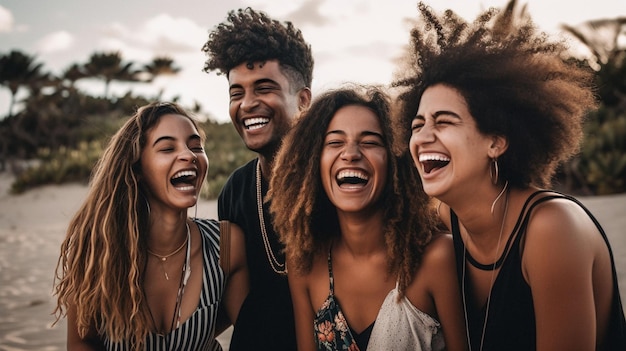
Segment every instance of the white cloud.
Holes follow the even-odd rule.
[[[207,34],[207,30],[189,19],[181,17],[175,18],[167,14],[161,14],[148,19],[138,28],[129,28],[119,23],[114,23],[105,28],[103,33],[105,37],[102,42],[110,47],[114,43],[121,49],[125,49],[128,47],[134,48],[134,51],[148,51],[150,56],[172,56],[178,53],[191,52],[198,53]]]
[[[73,35],[66,31],[61,30],[61,31],[54,32],[47,35],[38,41],[36,45],[38,49],[41,53],[50,53],[59,52],[67,50],[71,48],[75,40]]]
[[[0,33],[6,32],[10,32],[13,30],[14,20],[12,12],[0,5]]]
[[[186,50],[195,52],[199,52],[201,45],[204,41],[208,31],[188,18],[174,18],[166,14],[161,14],[147,21],[139,34],[153,45],[156,45],[157,50],[172,50],[179,51]]]

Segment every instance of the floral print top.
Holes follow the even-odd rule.
[[[334,280],[332,270],[331,254],[329,249],[328,260],[328,264],[330,284],[330,292],[328,297],[318,311],[314,323],[314,331],[318,351],[331,351],[340,350],[359,351],[355,338],[352,333],[337,301],[334,296]]]

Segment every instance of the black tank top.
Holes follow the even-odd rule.
[[[504,260],[493,286],[482,351],[521,350],[527,351],[536,349],[535,317],[531,290],[523,276],[521,263],[523,251],[523,243],[530,215],[536,205],[552,199],[567,199],[574,202],[584,209],[599,230],[608,248],[611,260],[613,283],[613,298],[611,318],[607,333],[607,350],[626,350],[626,324],[619,291],[613,255],[606,235],[600,224],[587,208],[575,198],[553,191],[541,190],[532,194],[526,201],[511,235],[511,239],[505,247]],[[463,282],[462,274],[465,256],[470,260],[469,253],[465,253],[465,247],[460,235],[458,219],[455,213],[450,209],[452,227],[459,284],[465,284],[465,301],[474,301],[472,285],[467,279]],[[479,350],[480,346],[485,315],[485,306],[478,307],[468,302],[466,309],[472,350]],[[550,193],[531,203],[536,195]]]

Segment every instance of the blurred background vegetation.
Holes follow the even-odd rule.
[[[59,77],[44,71],[43,66],[35,57],[20,51],[14,50],[7,53],[0,53],[0,84],[11,92],[11,99],[8,111],[0,111],[0,128],[0,171],[12,172],[15,177],[11,192],[20,193],[34,187],[46,184],[61,184],[67,182],[88,182],[92,168],[115,131],[141,106],[153,101],[161,100],[160,96],[139,96],[129,92],[119,97],[109,96],[109,86],[118,82],[137,84],[149,84],[159,75],[176,74],[179,70],[171,59],[164,57],[155,57],[152,62],[142,65],[132,62],[124,62],[120,52],[97,52],[91,55],[87,63],[72,63]],[[209,175],[201,197],[212,199],[216,197],[231,171],[256,156],[246,149],[231,123],[219,123],[203,113],[200,106],[183,106],[195,115],[207,136],[205,147],[210,162]],[[103,82],[103,96],[93,96],[76,88],[76,82],[82,79],[97,79]],[[28,92],[23,100],[15,101],[20,90]],[[13,111],[17,101],[22,107],[18,112]]]
[[[73,63],[58,77],[46,71],[36,57],[24,52],[14,51],[0,53],[0,84],[12,94],[8,111],[0,111],[0,171],[11,172],[16,176],[11,191],[19,193],[44,184],[59,184],[67,182],[88,182],[94,164],[111,136],[138,107],[152,101],[160,100],[160,96],[139,96],[129,92],[123,96],[109,96],[109,85],[116,82],[130,82],[134,84],[149,84],[159,75],[177,74],[179,70],[170,58],[157,57],[147,64],[125,62],[120,52],[96,52],[84,63]],[[613,19],[592,20],[575,27],[565,26],[561,27],[588,51],[585,59],[569,57],[594,71],[600,107],[590,113],[580,154],[562,166],[555,180],[555,187],[562,191],[578,195],[600,195],[626,192],[626,16]],[[244,146],[231,123],[219,123],[202,112],[202,106],[183,106],[192,112],[202,121],[201,126],[207,134],[206,151],[210,161],[209,175],[202,196],[211,199],[215,198],[232,170],[256,156]],[[93,96],[76,88],[76,82],[82,79],[97,79],[103,81],[103,96]],[[27,91],[26,98],[15,102],[18,91]],[[13,112],[17,102],[22,108]]]

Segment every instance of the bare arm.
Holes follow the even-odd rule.
[[[529,222],[522,264],[523,273],[532,290],[536,319],[537,351],[582,350],[594,350],[596,346],[596,315],[592,277],[592,270],[594,263],[594,243],[590,234],[597,230],[582,210],[573,204],[562,201],[550,201],[537,207]]]
[[[438,318],[441,324],[445,340],[447,351],[464,351],[468,349],[463,310],[457,275],[453,243],[451,235],[447,234],[438,236],[430,245],[424,258],[422,269],[426,269],[430,288]]]
[[[85,351],[104,350],[101,338],[100,338],[94,325],[91,326],[85,336],[81,338],[78,332],[78,328],[76,324],[76,310],[74,306],[68,308],[67,319],[67,351]]]
[[[293,270],[288,270],[288,279],[292,300],[294,312],[298,351],[316,351],[316,346],[314,338],[314,330],[313,326],[314,320],[314,315],[306,282],[307,281],[306,276],[298,275]]]
[[[237,225],[231,222],[230,227],[230,273],[227,282],[223,302],[223,306],[228,317],[231,323],[235,322],[238,316],[241,307],[249,291],[249,277],[246,259],[246,251],[243,230]]]

